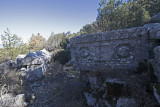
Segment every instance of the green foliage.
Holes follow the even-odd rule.
[[[134,27],[143,25],[144,24],[150,20],[151,18],[148,11],[140,4],[133,0],[134,1],[130,1],[123,3],[122,1],[118,0],[109,0],[109,2],[107,2],[105,1],[107,0],[103,0],[103,3],[101,0],[100,5],[100,6],[98,10],[98,14],[97,21],[99,28],[102,31],[113,30],[117,29],[126,28]],[[104,4],[104,1],[106,2]]]
[[[156,14],[160,12],[160,7],[159,9],[160,4],[160,0],[127,0],[126,2],[122,2],[122,0],[101,0],[99,4],[99,8],[97,9],[98,13],[96,21],[91,24],[88,24],[84,26],[83,27],[76,35],[83,35],[95,33],[109,31],[107,30],[112,30],[128,28],[140,26],[142,26],[147,23],[150,22],[151,17]]]
[[[3,32],[6,34],[2,35],[1,34],[1,38],[4,49],[5,48],[8,50],[12,50],[10,49],[15,48],[22,44],[21,38],[20,38],[16,35],[15,34],[13,35],[11,34],[8,28],[6,29],[8,30]]]
[[[54,55],[53,60],[56,61],[60,62],[61,64],[65,64],[71,59],[70,50],[62,50],[64,49],[60,50]]]
[[[160,0],[132,0],[134,1],[138,4],[142,5],[140,6],[144,8],[145,8],[146,11],[148,11],[150,16],[153,16],[160,12],[160,6],[159,8],[160,4]]]
[[[74,34],[71,34],[67,37],[69,37],[69,40],[73,37],[77,35],[77,33],[72,33]]]
[[[1,35],[1,39],[3,44],[4,49],[1,49],[0,52],[0,61],[4,61],[6,59],[14,59],[18,56],[17,55],[21,54],[25,54],[29,52],[28,46],[22,42],[21,38],[20,38],[16,35],[14,34],[13,36],[10,32],[8,28],[7,31],[6,30],[4,35]]]
[[[52,35],[50,36],[45,47],[47,50],[52,51],[56,50],[57,49],[66,49],[67,44],[69,43],[69,39],[67,35],[63,33],[58,33],[60,34]]]
[[[29,48],[36,51],[38,50],[42,50],[45,46],[46,40],[45,42],[45,38],[38,33],[38,35],[32,35],[32,37],[30,39],[29,44]]]
[[[98,26],[96,22],[91,23],[93,24],[88,24],[84,26],[83,27],[80,31],[79,33],[80,35],[91,34],[99,32]]]

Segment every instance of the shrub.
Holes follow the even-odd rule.
[[[57,61],[64,65],[65,64],[71,59],[70,50],[60,50],[53,56],[53,60],[56,61]]]
[[[45,38],[38,33],[38,35],[37,36],[33,34],[31,38],[30,39],[29,44],[29,48],[35,51],[40,50],[42,50],[45,46],[46,41]]]
[[[60,34],[52,35],[50,36],[45,46],[45,48],[49,51],[54,51],[58,49],[66,49],[67,44],[69,43],[69,39],[67,35],[63,33],[58,33]]]

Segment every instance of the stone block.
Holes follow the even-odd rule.
[[[147,30],[148,34],[148,39],[151,40],[159,40],[160,38],[160,23],[150,23],[152,24],[148,24],[144,25],[144,28]]]
[[[119,101],[118,99],[116,107],[137,107],[137,105],[134,99],[126,98],[119,98]]]
[[[100,71],[116,71],[133,70],[137,67],[138,63],[148,58],[148,38],[147,36],[148,34],[146,29],[142,27],[134,27],[136,28],[124,29],[116,30],[112,31],[104,32],[96,34],[85,35],[77,36],[71,39],[71,57],[74,64],[73,65],[75,68],[81,71],[90,71],[95,72]]]
[[[152,17],[151,23],[152,22],[157,23],[155,22],[160,22],[160,13],[157,14]]]

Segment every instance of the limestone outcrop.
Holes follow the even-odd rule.
[[[28,81],[35,81],[43,78],[45,74],[47,66],[47,63],[50,62],[51,58],[51,55],[44,49],[45,50],[41,50],[36,52],[31,52],[26,55],[27,56],[21,55],[20,55],[16,58],[17,64],[20,69],[19,71],[21,76],[22,76],[22,78]]]
[[[3,107],[23,107],[27,106],[27,103],[25,101],[25,95],[24,94],[20,94],[14,97],[11,93],[7,93],[9,94],[5,94],[1,96],[0,102],[0,106]]]

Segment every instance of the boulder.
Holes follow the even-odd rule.
[[[156,63],[160,63],[160,46],[158,46],[154,48],[155,58],[154,58],[156,62]]]
[[[148,39],[151,40],[159,40],[160,38],[160,23],[149,23],[151,24],[147,24],[143,26],[148,32],[148,37],[149,35]]]
[[[156,86],[153,86],[153,93],[159,104],[160,104],[160,96],[159,89],[158,91]],[[159,88],[159,87],[158,86],[158,88]]]
[[[28,72],[27,81],[31,82],[39,80],[44,78],[44,71],[46,71],[45,67],[44,66],[40,66],[42,67],[39,67],[35,69],[32,70],[34,71],[28,71],[27,74]],[[32,67],[31,66],[31,68],[32,68]]]
[[[19,68],[21,66],[22,60],[27,56],[25,55],[18,55],[16,58],[16,62]]]
[[[134,99],[126,98],[119,98],[117,102],[117,103],[116,107],[137,107],[136,103]]]
[[[95,105],[97,101],[96,98],[92,97],[92,94],[90,94],[86,92],[84,92],[85,97],[87,101],[88,106],[94,106]]]
[[[44,65],[38,65],[40,66],[35,65],[31,65],[30,67],[29,65],[27,70],[23,69],[25,70],[21,70],[19,71],[20,75],[24,81],[31,82],[35,82],[35,81],[43,79],[45,75],[46,70],[46,66]]]
[[[21,64],[22,62],[22,66],[27,66],[31,65],[32,61],[37,58],[37,56],[35,52],[30,52],[25,56],[24,60],[23,58]]]
[[[15,107],[22,107],[27,105],[27,103],[25,101],[25,95],[24,94],[20,94],[18,95],[14,98],[15,102],[15,104],[14,102]]]
[[[157,14],[152,17],[152,22],[156,23],[160,22],[160,13]]]
[[[51,56],[49,52],[48,52],[44,49],[36,52],[31,52],[26,55],[22,60],[22,62],[21,60],[22,66],[36,65],[40,65],[45,63],[50,62],[51,58]]]
[[[45,63],[45,59],[41,57],[36,57],[38,58],[33,59],[30,64],[33,65],[40,65]]]
[[[25,102],[25,95],[24,94],[20,94],[15,97],[11,94],[9,93],[10,94],[5,94],[1,96],[0,102],[0,106],[3,107],[24,107],[28,104]]]
[[[27,81],[31,82],[39,80],[44,78],[45,73],[46,71],[47,63],[51,60],[51,56],[49,52],[48,52],[44,49],[36,52],[31,52],[26,55],[21,61],[22,62],[18,61],[20,62],[19,65],[21,65],[21,68],[27,68],[22,70],[18,70],[20,71],[20,74],[25,81]]]
[[[153,71],[155,75],[157,78],[158,82],[160,82],[160,46],[158,46],[154,48],[154,56],[155,54],[154,59],[150,60],[151,63],[153,67]]]
[[[42,57],[44,58],[46,62],[50,62],[51,60],[51,56],[49,52],[47,51],[45,50],[47,49],[42,49],[44,50],[37,51],[36,54],[37,56]]]

